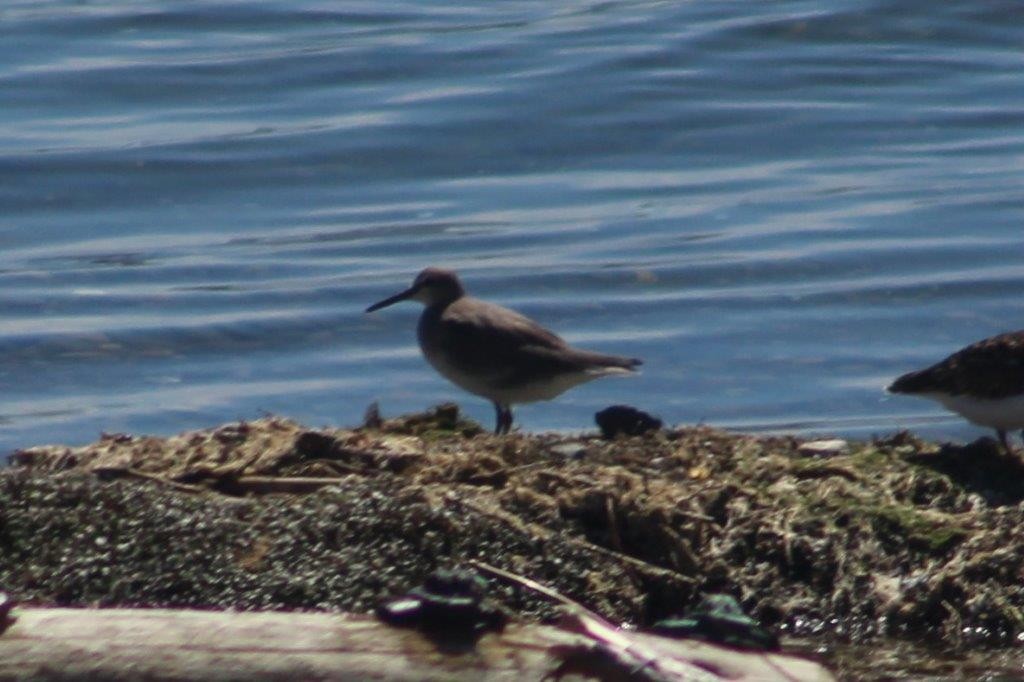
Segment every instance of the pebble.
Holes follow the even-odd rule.
[[[836,456],[846,454],[849,448],[848,442],[841,439],[831,439],[829,440],[823,440],[806,442],[798,446],[798,453],[807,456]]]

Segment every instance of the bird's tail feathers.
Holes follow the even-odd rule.
[[[637,358],[629,358],[617,356],[594,353],[587,353],[586,361],[589,366],[585,372],[600,376],[618,374],[634,374],[638,372],[637,368],[644,362]]]

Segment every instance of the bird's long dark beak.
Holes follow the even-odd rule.
[[[364,312],[369,313],[408,299],[415,295],[418,291],[418,287],[411,287],[399,293],[378,302],[368,307]]]

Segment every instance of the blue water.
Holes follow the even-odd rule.
[[[8,0],[0,6],[0,451],[45,442],[85,443],[103,431],[166,434],[274,411],[314,425],[354,425],[374,399],[388,416],[456,398],[471,415],[491,425],[491,406],[448,385],[424,363],[414,343],[415,303],[364,316],[364,306],[404,287],[427,264],[456,268],[474,294],[518,308],[582,346],[646,359],[642,377],[589,383],[550,403],[519,407],[516,419],[525,431],[591,429],[593,411],[613,402],[628,402],[676,423],[704,422],[734,429],[862,436],[908,427],[934,437],[970,439],[983,432],[925,402],[884,396],[881,389],[895,374],[929,363],[970,341],[1024,324],[1024,4],[1008,1],[548,2],[208,2]]]

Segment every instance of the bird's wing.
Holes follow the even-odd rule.
[[[967,393],[993,398],[1001,398],[1024,391],[1024,332],[1013,332],[989,338],[971,345],[954,354],[947,361],[950,367],[956,393]]]
[[[555,373],[572,369],[564,358],[569,348],[565,341],[529,318],[504,307],[472,299],[460,299],[441,314],[437,327],[437,342],[446,349],[450,360],[466,370],[512,381],[525,370],[529,374],[536,372]]]
[[[1024,331],[1001,334],[972,344],[954,353],[940,362],[926,369],[906,375],[897,381],[897,386],[901,381],[913,393],[941,392],[955,395],[964,394],[996,399],[1024,392]]]
[[[640,364],[638,360],[607,355],[572,348],[560,337],[527,317],[501,306],[477,301],[464,306],[460,300],[445,310],[440,319],[439,329],[440,341],[449,351],[450,360],[465,370],[488,376],[498,385],[518,385],[548,379],[554,375],[580,372],[599,367],[617,367],[631,369]]]
[[[567,348],[566,342],[557,335],[529,318],[505,307],[465,297],[447,307],[440,316],[440,329],[442,339],[449,348],[458,349],[460,354],[469,358],[481,355],[491,362],[495,355],[503,356],[520,352],[522,348],[530,346],[553,349]]]

